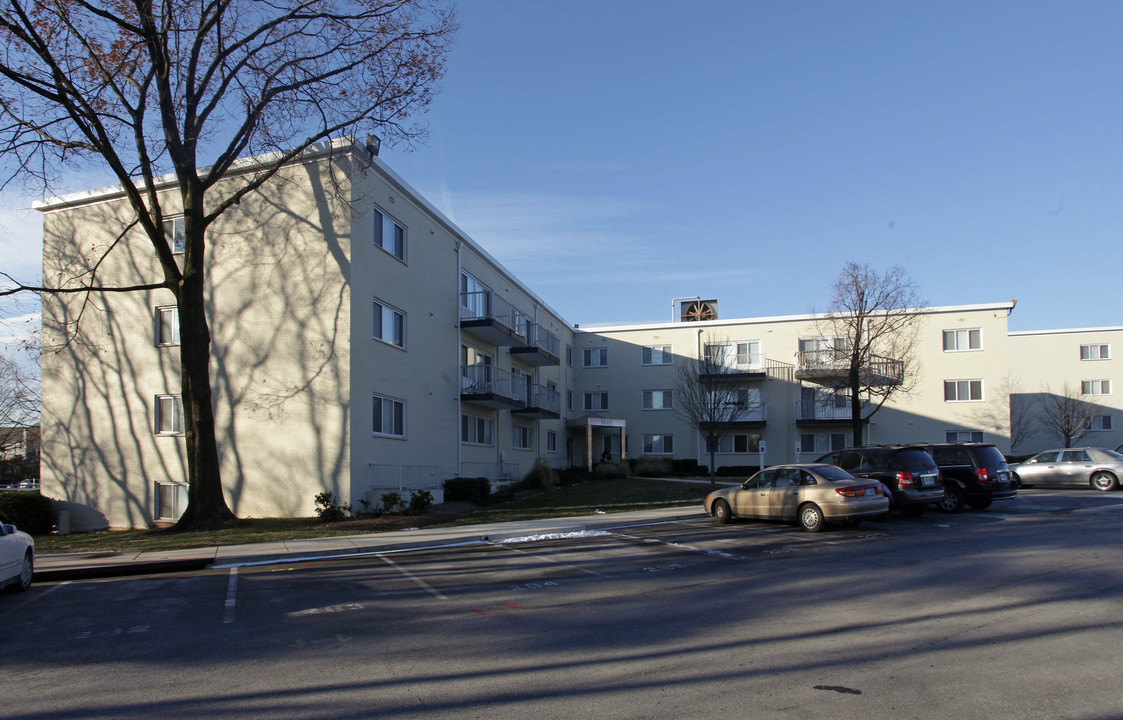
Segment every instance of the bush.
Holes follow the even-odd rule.
[[[696,476],[709,474],[708,468],[699,464],[696,459],[674,459],[672,463],[672,471],[675,475],[684,476]]]
[[[405,506],[401,494],[396,491],[390,491],[381,495],[381,509],[384,514],[400,514],[404,512]]]
[[[45,535],[50,533],[54,524],[52,514],[52,502],[37,491],[6,491],[0,493],[0,521],[16,525],[19,529],[32,535]]]
[[[327,491],[315,495],[316,514],[323,522],[333,522],[341,520],[351,513],[351,508],[349,504],[340,505],[335,498],[333,492]]]
[[[741,477],[746,479],[750,476],[754,474],[759,470],[759,466],[719,466],[716,470],[715,475],[721,477]]]
[[[406,512],[407,515],[417,515],[424,514],[427,509],[433,504],[433,496],[428,490],[411,490],[410,500]]]
[[[520,486],[523,489],[551,489],[557,486],[559,479],[559,472],[551,466],[542,458],[538,458],[531,469],[521,481]]]
[[[596,465],[594,469],[595,476],[599,479],[615,479],[626,478],[629,473],[629,464],[623,463],[601,463]]]
[[[491,492],[490,481],[484,477],[475,478],[450,478],[443,481],[444,498],[446,502],[469,502],[479,505],[486,505]]]
[[[634,465],[634,474],[646,477],[664,477],[671,474],[673,465],[670,458],[660,457],[643,456],[638,459],[633,459]]]

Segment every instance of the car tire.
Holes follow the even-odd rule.
[[[822,530],[825,524],[823,514],[820,508],[811,502],[800,507],[798,513],[799,524],[806,532],[818,532]]]
[[[21,568],[20,574],[11,588],[15,592],[22,592],[28,590],[30,587],[34,570],[34,563],[32,554],[29,549],[25,554]]]
[[[979,511],[987,509],[991,505],[992,501],[988,500],[978,500],[974,501],[971,501],[968,503],[970,507],[974,509]]]
[[[908,505],[901,508],[902,514],[908,517],[920,517],[926,512],[926,505]]]
[[[956,486],[946,486],[944,497],[937,503],[940,510],[946,513],[953,514],[959,512],[965,504],[966,500],[964,492]]]
[[[1101,471],[1092,474],[1090,481],[1091,486],[1096,489],[1102,491],[1110,491],[1115,490],[1118,486],[1117,478],[1109,472]]]
[[[719,524],[726,524],[730,522],[732,518],[731,508],[725,500],[718,499],[713,506],[713,515]]]
[[[1016,473],[1011,473],[1011,479],[1013,484],[1016,489],[1020,489],[1023,487],[1021,479]]]

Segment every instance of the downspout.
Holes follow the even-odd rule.
[[[462,454],[463,441],[461,434],[463,429],[462,410],[462,388],[460,362],[461,332],[460,297],[460,279],[462,275],[461,250],[462,240],[457,238],[455,248],[457,267],[455,283],[456,327],[455,358],[454,374],[456,407],[455,428],[455,436],[456,458],[455,477],[461,477]]]

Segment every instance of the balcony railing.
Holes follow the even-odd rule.
[[[461,292],[459,308],[461,327],[478,335],[495,345],[525,345],[527,341],[527,328],[530,318],[506,301],[489,291]]]
[[[520,407],[526,405],[528,397],[528,385],[523,377],[515,378],[509,371],[489,365],[479,364],[480,365],[461,366],[461,395],[464,400],[494,407]]]
[[[518,356],[522,360],[534,365],[556,365],[560,363],[560,341],[555,335],[537,323],[527,321],[525,335],[525,345],[511,348],[511,353]]]
[[[820,421],[849,422],[851,418],[851,410],[848,399],[844,405],[839,405],[835,400],[809,400],[796,402],[796,421]],[[866,406],[863,402],[863,411]]]
[[[850,355],[848,350],[828,348],[824,349],[799,351],[796,374],[796,379],[837,378],[845,376],[849,372]],[[900,360],[877,355],[873,355],[861,368],[861,372],[868,382],[875,384],[898,384],[903,381],[904,363]]]
[[[528,397],[525,408],[517,409],[511,411],[526,417],[549,418],[560,418],[560,394],[557,390],[539,385],[530,385],[528,392]]]
[[[703,376],[746,374],[761,375],[765,374],[765,365],[766,359],[763,353],[741,353],[716,356],[707,354],[699,364],[699,374]]]

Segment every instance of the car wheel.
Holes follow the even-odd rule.
[[[926,512],[926,505],[909,505],[902,508],[902,514],[908,517],[920,517]]]
[[[825,523],[821,509],[817,505],[809,503],[803,506],[799,510],[799,523],[804,530],[810,532],[817,532],[823,529]]]
[[[1093,488],[1102,491],[1113,491],[1118,485],[1116,477],[1110,473],[1101,471],[1093,474],[1090,479],[1090,483]]]
[[[937,503],[940,510],[946,513],[958,513],[963,507],[966,500],[964,492],[956,486],[946,486],[944,497]]]
[[[978,500],[974,501],[969,502],[970,507],[974,509],[979,511],[984,510],[990,506],[992,501],[988,500]]]
[[[730,507],[726,501],[718,499],[713,506],[713,514],[718,523],[723,524],[729,523],[732,518],[732,513]]]
[[[1012,482],[1015,488],[1020,489],[1023,487],[1021,479],[1016,473],[1012,473],[1011,476]]]
[[[33,559],[31,551],[26,551],[21,568],[21,571],[16,583],[13,586],[13,591],[20,592],[28,590],[31,584],[33,573]]]

